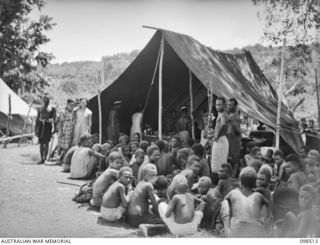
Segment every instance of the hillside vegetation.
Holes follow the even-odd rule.
[[[61,107],[65,105],[67,99],[71,98],[75,99],[84,97],[89,98],[98,92],[97,72],[101,69],[101,63],[93,61],[79,61],[75,62],[67,62],[60,64],[50,64],[45,68],[41,68],[40,71],[50,78],[50,85],[46,91],[53,96],[53,101]],[[310,117],[316,117],[317,113],[315,86],[315,76],[314,69],[317,68],[319,73],[320,68],[315,65],[320,56],[320,48],[316,46],[312,46],[312,52],[313,62],[307,64],[306,75],[302,81],[305,92],[297,95],[289,95],[283,99],[289,108],[293,108],[301,98],[305,98],[303,104],[294,112],[297,118],[304,116]],[[266,47],[258,45],[243,47],[247,50],[250,51],[259,66],[275,89],[278,87],[278,79],[280,68],[280,58],[281,48],[277,47]],[[104,56],[102,59],[105,64],[105,79],[102,88],[106,86],[117,78],[135,58],[139,52],[137,49],[129,53],[122,53],[110,56]],[[284,88],[284,92],[295,84],[297,79],[292,76],[288,75]],[[226,52],[236,53],[242,51],[239,49],[227,50]],[[286,57],[287,62],[291,62],[290,57]]]

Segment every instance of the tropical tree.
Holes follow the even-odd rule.
[[[35,7],[40,11],[45,5],[44,0],[0,0],[0,77],[16,92],[22,91],[22,93],[29,92],[35,93],[44,88],[48,83],[48,78],[37,70],[38,65],[39,66],[45,67],[53,57],[53,55],[40,50],[41,46],[49,42],[49,38],[45,34],[45,32],[51,30],[55,24],[52,22],[52,18],[46,15],[40,15],[39,20],[31,20],[27,17]]]

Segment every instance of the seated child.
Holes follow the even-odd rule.
[[[299,191],[300,187],[306,184],[307,182],[307,177],[303,170],[303,168],[301,162],[299,158],[291,158],[293,159],[285,163],[287,167],[285,167],[286,171],[286,173],[290,176],[288,180],[288,187],[296,190]]]
[[[271,220],[272,201],[272,197],[270,189],[270,186],[272,174],[272,167],[264,163],[257,174],[256,185],[256,189],[254,190],[260,193],[261,193],[268,202],[269,203],[268,208],[269,209],[265,208],[264,213],[262,216],[266,218],[267,220],[263,221],[268,229],[270,228]]]
[[[264,230],[263,226],[260,221],[261,216],[264,205],[268,205],[267,201],[260,193],[252,191],[256,183],[256,174],[255,170],[251,167],[246,167],[241,171],[240,176],[240,188],[235,189],[230,192],[225,198],[229,207],[225,208],[222,208],[222,217],[225,229],[226,236],[231,237],[259,237],[264,235]]]
[[[178,164],[180,168],[181,169],[185,169],[187,164],[188,159],[191,154],[191,150],[188,148],[184,148],[180,149],[177,153],[177,158]]]
[[[128,166],[131,158],[131,154],[130,151],[131,153],[130,145],[128,144],[123,145],[121,147],[121,151],[119,151],[122,155],[124,162],[124,166]]]
[[[189,157],[185,168],[186,170],[189,169],[193,171],[194,173],[194,181],[197,181],[200,176],[201,165],[200,164],[200,158],[197,156],[193,155]]]
[[[157,179],[155,183],[154,182],[154,187],[156,195],[159,199],[166,199],[167,197],[168,180],[165,176],[161,175],[156,177],[158,178]]]
[[[263,156],[261,152],[261,148],[257,146],[255,146],[251,149],[250,154],[250,160],[249,158],[246,162],[246,166],[252,166],[252,162],[255,160],[260,160],[260,162],[263,158]]]
[[[317,197],[316,189],[310,185],[305,185],[300,188],[299,197],[299,204],[301,211],[297,217],[293,213],[289,212],[286,216],[286,224],[290,227],[288,232],[286,233],[285,237],[319,237],[319,225],[312,211],[312,204],[316,201]]]
[[[194,171],[190,169],[187,169],[182,171],[177,175],[184,175],[182,176],[186,177],[189,188],[190,189],[191,189],[194,183]],[[167,196],[170,201],[176,193],[175,187],[175,183],[173,180],[172,182],[168,187],[167,192]]]
[[[130,143],[130,147],[131,153],[130,151],[131,157],[131,158],[129,162],[129,165],[132,165],[135,160],[135,153],[136,151],[139,147],[139,143],[136,141],[131,141]]]
[[[274,162],[273,155],[274,153],[272,149],[268,149],[266,153],[265,160],[266,163],[271,166],[272,170],[274,167],[275,160]]]
[[[156,180],[157,170],[155,165],[148,163],[143,166],[141,171],[142,179],[138,184],[134,190],[130,198],[128,209],[128,214],[127,218],[130,225],[137,227],[141,224],[158,224],[162,223],[162,220],[156,216],[158,213],[158,207],[154,193],[154,189],[153,184]],[[149,201],[151,202],[153,215],[150,213],[149,208]]]
[[[144,162],[139,169],[138,174],[138,181],[139,183],[142,179],[142,170],[143,166],[147,164],[147,163],[151,163],[155,165],[156,166],[158,161],[160,157],[160,153],[159,148],[157,145],[152,145],[147,148],[147,156],[148,162]]]
[[[174,177],[173,182],[175,182],[175,188],[177,193],[169,203],[169,205],[162,201],[159,205],[159,212],[160,216],[164,222],[168,227],[171,233],[175,235],[188,235],[192,234],[196,232],[199,225],[203,216],[203,211],[204,205],[202,205],[202,210],[194,211],[194,199],[191,194],[187,193],[189,187],[188,186],[187,179],[182,175],[180,174]]]
[[[232,168],[231,164],[227,163],[223,163],[225,164],[222,164],[220,169],[218,172],[219,179],[218,183],[216,187],[219,192],[220,192],[222,196],[222,200],[232,189]]]
[[[72,157],[71,162],[70,173],[70,177],[76,179],[86,179],[91,177],[94,170],[98,163],[98,159],[104,159],[103,155],[95,151],[90,148],[91,144],[91,136],[88,134],[80,136],[80,148],[76,149]]]
[[[110,145],[112,144],[106,143],[102,145],[102,153],[105,157],[105,158],[100,160],[99,163],[98,171],[101,173],[109,167],[109,163],[108,163],[109,161],[108,156],[110,155],[112,146]]]
[[[194,154],[200,158],[200,168],[199,177],[201,177],[205,176],[210,177],[210,168],[208,162],[208,160],[204,158],[204,147],[199,143],[197,143],[193,145],[191,149],[193,150]]]
[[[270,166],[266,164],[264,164],[260,169],[257,174],[256,185],[257,188],[255,190],[263,195],[269,203],[269,207],[271,204],[272,198],[271,196],[270,185],[272,174],[272,170]]]
[[[93,186],[93,197],[90,203],[93,207],[101,208],[102,198],[105,192],[118,178],[118,172],[119,170],[123,165],[122,157],[119,152],[112,152],[109,156],[109,168],[108,168],[98,177]]]
[[[197,196],[202,200],[206,202],[206,204],[203,213],[203,218],[201,222],[201,227],[204,228],[214,229],[217,216],[218,216],[220,210],[221,200],[222,200],[220,192],[215,189],[217,188],[211,188],[211,183],[212,185],[211,179],[205,176],[200,178],[197,184],[198,191],[198,195]]]
[[[247,166],[249,161],[253,158],[251,154],[251,151],[253,147],[256,147],[256,143],[253,141],[249,142],[248,142],[246,146],[246,154],[244,156],[244,161],[245,165],[243,166]]]
[[[130,167],[131,167],[133,172],[133,177],[135,178],[135,182],[137,185],[138,174],[139,170],[143,163],[145,158],[145,153],[142,149],[138,148],[135,152],[134,157],[135,155],[135,160]]]
[[[105,155],[102,152],[102,145],[97,143],[92,146],[92,150],[94,150],[94,151],[103,155]],[[101,161],[105,161],[105,157],[101,158],[99,158],[98,161],[98,163],[96,167],[93,171],[93,174],[96,174],[99,169],[100,163]]]
[[[131,168],[127,167],[122,167],[119,171],[119,180],[113,183],[104,194],[100,212],[103,219],[108,220],[106,221],[113,222],[119,220],[123,215],[127,207],[129,202],[129,198],[125,193],[125,188],[130,184],[132,177],[132,172]]]

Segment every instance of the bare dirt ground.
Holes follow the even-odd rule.
[[[68,178],[70,173],[61,173],[61,166],[36,165],[39,160],[38,145],[26,145],[19,147],[10,143],[7,149],[3,149],[0,144],[0,237],[42,237],[75,238],[138,237],[138,230],[126,225],[124,222],[115,224],[109,223],[103,220],[95,213],[91,211],[88,204],[81,205],[72,201],[75,192],[80,187],[72,185],[59,183],[57,182],[64,182],[81,185],[86,181],[72,180]],[[189,237],[214,237],[213,233],[203,230]],[[164,237],[169,238],[174,236],[167,233],[155,237]]]
[[[97,216],[88,211],[88,205],[83,205],[73,202],[72,198],[75,192],[80,187],[58,183],[57,181],[63,181],[82,185],[83,181],[77,181],[68,179],[69,173],[61,173],[61,166],[56,166],[38,165],[35,163],[39,160],[38,153],[38,145],[32,145],[17,147],[10,145],[8,149],[3,149],[1,144],[0,156],[0,237],[66,237],[77,238],[88,237],[93,238],[97,237],[101,238],[108,237],[129,237],[136,236],[138,230],[127,227],[123,227],[118,224],[111,224],[104,222]]]

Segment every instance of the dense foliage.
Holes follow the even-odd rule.
[[[42,14],[38,20],[30,20],[27,15],[36,8],[40,10],[44,7],[44,0],[0,0],[0,76],[14,91],[24,93],[35,93],[42,90],[48,84],[48,80],[44,74],[39,73],[37,66],[45,67],[53,57],[52,54],[40,51],[41,46],[47,43],[49,40],[45,33],[47,31],[51,30],[54,24],[52,22],[52,18]]]

